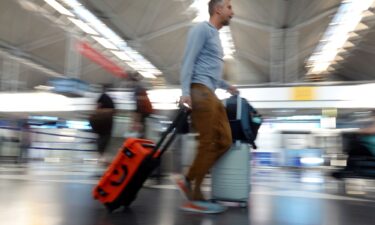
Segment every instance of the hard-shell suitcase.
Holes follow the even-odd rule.
[[[232,146],[215,164],[212,170],[212,199],[215,200],[233,202],[238,202],[242,206],[247,206],[250,189],[250,145],[240,135],[236,136],[234,135],[233,138],[235,142]],[[245,100],[238,96],[236,96],[231,98],[230,107],[224,102],[227,108],[228,118],[230,114],[234,118],[230,118],[232,133],[236,135],[237,130],[241,130],[240,125],[236,126],[233,126],[232,122],[241,121],[244,113],[247,113],[247,110],[243,110],[242,106],[247,104],[243,103]],[[251,145],[255,147],[255,144]],[[248,119],[250,118],[244,117]]]
[[[119,150],[115,158],[102,177],[97,185],[93,190],[93,197],[105,205],[110,212],[122,206],[129,206],[135,199],[144,182],[152,172],[156,168],[160,165],[160,158],[172,142],[180,125],[187,117],[190,110],[182,105],[177,116],[167,130],[163,134],[160,140],[156,145],[153,141],[144,139],[130,138],[127,139]]]
[[[249,196],[250,188],[250,163],[249,165],[250,159],[249,144],[245,143],[235,144],[217,161],[212,170],[212,199],[219,201],[236,202],[243,206],[247,206]]]

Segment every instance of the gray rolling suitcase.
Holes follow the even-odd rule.
[[[250,145],[247,143],[241,143],[240,141],[236,141],[232,146],[218,161],[214,166],[211,171],[212,175],[212,199],[215,201],[238,202],[241,206],[246,207],[249,198],[250,186]],[[242,112],[241,105],[241,98],[237,95],[237,100],[236,119],[240,121]],[[223,105],[226,105],[225,101]]]
[[[212,170],[212,199],[216,201],[237,202],[241,205],[240,206],[246,207],[249,197],[250,187],[250,183],[249,179],[250,175],[249,164],[250,160],[249,145],[242,143],[240,144],[234,144],[229,151],[225,153],[215,165]]]

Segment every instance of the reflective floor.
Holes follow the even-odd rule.
[[[348,180],[344,182],[339,182],[327,176],[320,170],[288,170],[277,168],[253,168],[251,183],[252,188],[248,208],[230,207],[225,213],[217,215],[208,215],[182,212],[177,208],[183,203],[183,199],[168,179],[163,179],[161,183],[150,180],[140,192],[138,198],[129,209],[116,211],[111,214],[107,213],[106,209],[91,197],[91,191],[97,180],[94,176],[100,172],[96,164],[70,163],[54,163],[36,162],[22,165],[10,164],[0,164],[0,218],[1,224],[12,225],[146,225],[189,225],[231,224],[236,225],[254,224],[259,225],[315,225],[319,224],[336,225],[356,224],[357,225],[374,224],[375,218],[375,204],[374,185],[373,181],[359,180]],[[205,183],[206,194],[209,195],[209,178]]]

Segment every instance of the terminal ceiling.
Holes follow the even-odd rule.
[[[340,4],[341,0],[231,0],[235,14],[230,26],[235,48],[234,58],[226,61],[224,77],[234,84],[247,85],[306,82],[306,60],[313,52]],[[111,84],[115,87],[126,86],[126,81],[113,75],[87,58],[70,52],[71,32],[74,32],[77,39],[88,40],[85,35],[63,16],[51,7],[43,0],[0,0],[0,65],[2,90],[29,90],[38,85],[44,85],[49,78],[56,76],[72,76],[67,68],[76,67],[74,76],[93,84]],[[158,79],[149,81],[156,86],[179,86],[179,71],[187,33],[196,15],[195,10],[188,10],[193,0],[80,0],[82,4],[127,42],[127,44],[140,53],[162,72]],[[354,47],[344,55],[333,71],[324,76],[323,80],[340,81],[365,81],[375,79],[374,67],[375,59],[375,34],[372,30],[372,17],[364,21],[371,27],[353,40]],[[98,44],[90,42],[93,48],[118,65],[128,71],[133,69],[123,62]],[[79,63],[69,61],[73,58],[79,60]]]

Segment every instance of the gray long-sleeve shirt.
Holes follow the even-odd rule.
[[[221,44],[218,29],[208,22],[202,22],[192,27],[188,35],[183,62],[180,74],[182,89],[182,96],[190,96],[190,87],[191,83],[199,83],[205,85],[213,91],[217,88],[227,89],[230,86],[222,79],[223,63],[223,50]]]

